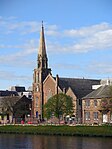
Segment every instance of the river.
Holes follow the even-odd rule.
[[[108,138],[92,137],[78,137],[60,136],[52,136],[34,135],[26,135],[4,134],[0,134],[0,149],[112,149],[112,138]]]

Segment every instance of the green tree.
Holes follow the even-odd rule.
[[[48,118],[48,119],[53,115],[59,119],[59,123],[60,121],[60,116],[72,115],[73,113],[73,102],[72,97],[65,95],[67,94],[59,93],[61,94],[57,94],[50,98],[48,100],[44,107],[44,116]]]

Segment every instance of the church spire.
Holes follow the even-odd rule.
[[[42,22],[42,26],[40,34],[40,39],[39,48],[38,55],[42,57],[45,57],[46,55],[46,47],[45,42],[44,31],[43,20]]]

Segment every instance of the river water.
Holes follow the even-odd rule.
[[[112,149],[112,138],[108,138],[92,137],[78,137],[60,136],[52,136],[34,135],[26,135],[4,134],[0,134],[0,149]]]

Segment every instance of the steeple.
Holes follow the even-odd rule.
[[[44,33],[43,20],[42,22],[42,26],[40,34],[40,39],[39,48],[38,55],[42,56],[42,57],[46,56],[46,49],[45,40]]]
[[[40,34],[40,41],[39,45],[38,56],[37,67],[43,69],[47,69],[48,67],[48,61],[46,52],[46,48],[45,41],[44,33],[43,20],[42,22],[42,26]]]
[[[51,74],[51,70],[52,69],[48,68],[48,60],[46,50],[45,40],[44,33],[43,21],[42,20],[42,25],[40,35],[40,40],[38,52],[37,63],[37,67],[38,68],[34,69],[33,80],[33,105],[32,103],[33,107],[33,112],[34,116],[38,117],[40,120],[40,118],[43,119],[43,112],[44,98],[44,94],[43,83],[45,79],[48,75],[49,74]]]

